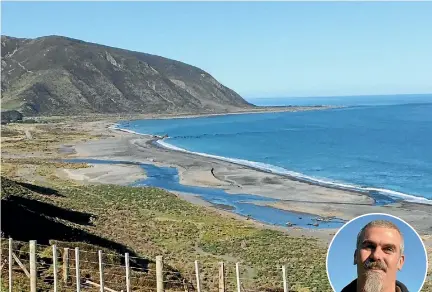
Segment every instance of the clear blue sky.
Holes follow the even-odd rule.
[[[409,291],[420,291],[420,287],[423,283],[427,267],[427,263],[424,248],[420,240],[411,228],[403,222],[390,216],[380,215],[369,215],[357,219],[344,226],[335,238],[331,246],[328,257],[328,273],[335,290],[339,291],[357,277],[356,267],[353,263],[353,256],[356,244],[357,235],[361,228],[369,222],[377,219],[390,220],[398,226],[404,235],[405,245],[405,262],[402,270],[398,272],[397,279],[405,284]]]
[[[377,94],[432,93],[432,16],[432,2],[403,3],[367,2],[192,2],[185,3],[161,2],[2,2],[2,34],[18,37],[36,37],[57,34],[117,47],[155,54],[185,62],[204,69],[225,85],[240,93],[243,97],[360,95]]]

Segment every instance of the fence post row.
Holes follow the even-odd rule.
[[[30,266],[30,273],[23,268],[24,271],[30,279],[30,292],[37,292],[36,246],[37,246],[35,239],[29,242]],[[163,256],[156,256],[156,284],[157,292],[164,292],[163,265]],[[13,252],[13,240],[9,237],[9,252],[8,256],[9,260],[9,292],[13,290],[13,272],[14,256],[17,260],[18,264],[22,265]],[[58,292],[58,261],[57,246],[52,244],[53,268],[54,284],[53,291]],[[63,257],[63,279],[65,284],[68,284],[70,279],[69,275],[70,267],[69,248],[64,248]],[[100,278],[99,285],[92,283],[100,287],[100,292],[111,289],[105,287],[104,282],[104,275],[103,254],[102,250],[98,250],[99,274]],[[218,292],[226,292],[225,273],[225,266],[224,262],[219,262]],[[129,253],[125,253],[125,270],[126,292],[132,292],[131,288],[130,259]],[[80,269],[79,263],[80,261],[79,248],[75,247],[75,254],[76,282],[76,291],[80,292],[81,288]],[[201,292],[201,282],[199,261],[195,259],[196,288],[197,292]],[[287,277],[287,268],[285,264],[282,266],[283,292],[289,292]],[[236,280],[237,292],[241,292],[240,262],[236,262]]]

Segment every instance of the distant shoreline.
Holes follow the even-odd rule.
[[[312,111],[335,109],[346,108],[345,106],[315,105],[317,106],[256,106],[255,109],[251,108],[246,108],[242,110],[226,112],[212,113],[175,113],[153,114],[133,114],[128,116],[126,115],[120,119],[122,121],[146,120],[171,119],[182,119],[201,118],[219,116],[237,115],[248,114],[257,114],[276,113],[289,112]]]

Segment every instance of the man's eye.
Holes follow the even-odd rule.
[[[394,248],[392,247],[386,247],[384,250],[388,252],[393,252],[394,250]]]

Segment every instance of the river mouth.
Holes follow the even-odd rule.
[[[171,167],[162,167],[150,164],[141,163],[126,161],[100,160],[94,159],[64,159],[63,162],[78,163],[101,164],[118,164],[139,165],[146,173],[147,178],[135,182],[129,185],[137,187],[143,186],[160,188],[165,190],[198,196],[202,199],[210,203],[215,207],[267,224],[281,226],[298,227],[312,229],[339,229],[346,221],[342,219],[334,217],[323,220],[318,216],[312,214],[283,210],[269,206],[262,205],[266,203],[283,202],[280,200],[257,195],[240,193],[236,194],[228,193],[221,189],[209,187],[203,187],[183,185],[179,181],[178,169]],[[259,205],[253,203],[261,203]]]

